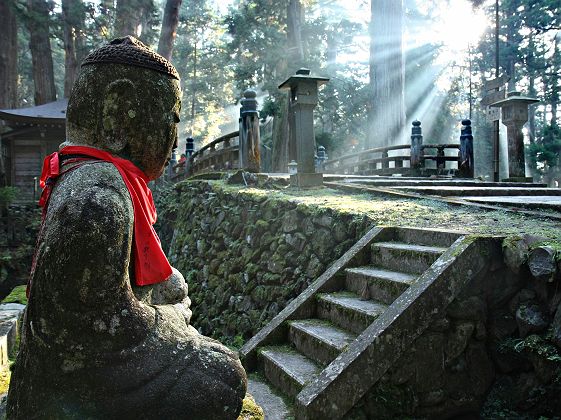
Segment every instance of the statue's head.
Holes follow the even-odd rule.
[[[88,55],[82,64],[81,71],[70,96],[67,111],[67,139],[64,145],[88,145],[104,150],[131,161],[142,170],[152,180],[161,175],[174,147],[177,147],[177,126],[181,106],[179,80],[178,72],[166,59],[155,53],[133,37],[127,37],[114,40],[109,44],[98,49]]]

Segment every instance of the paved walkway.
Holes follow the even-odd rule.
[[[545,184],[531,183],[488,182],[478,180],[435,178],[437,179],[424,178],[392,177],[324,175],[324,179],[328,182],[357,186],[363,186],[383,192],[416,197],[423,196],[450,199],[458,204],[462,202],[474,204],[491,205],[499,207],[514,207],[524,209],[543,210],[555,210],[561,212],[561,188],[547,188]]]

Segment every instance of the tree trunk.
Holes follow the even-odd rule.
[[[507,3],[506,8],[506,40],[508,53],[506,63],[506,72],[510,77],[507,86],[507,90],[508,92],[516,90],[516,49],[519,47],[516,39],[517,31],[515,24],[515,20],[517,19],[515,6],[512,1]]]
[[[535,48],[535,43],[533,34],[531,33],[528,40],[528,48],[529,52],[527,56],[527,67],[529,83],[528,92],[529,97],[536,97],[537,93],[535,85],[535,70],[533,70],[533,60]],[[535,136],[536,124],[535,117],[536,105],[530,105],[529,108],[528,122],[529,138],[530,144],[533,144],[535,141]]]
[[[16,17],[13,8],[13,2],[4,0],[0,2],[0,28],[2,28],[2,36],[0,36],[0,109],[9,109],[17,107],[17,79],[18,75],[17,68],[17,34]]]
[[[303,65],[304,56],[304,52],[301,33],[301,30],[303,18],[303,10],[299,0],[290,0],[287,10],[287,34],[289,50],[289,54],[291,61],[289,72],[291,73]]]
[[[277,96],[276,102],[278,102],[280,112],[274,116],[273,124],[272,163],[272,170],[275,172],[287,172],[287,165],[289,161],[289,143],[288,114],[288,102],[286,93],[282,93]]]
[[[179,20],[179,11],[182,1],[183,0],[167,0],[165,6],[161,32],[158,47],[158,53],[167,59],[171,60],[177,28]]]
[[[62,0],[63,36],[63,41],[65,53],[65,72],[64,97],[69,97],[78,73],[80,64],[83,54],[83,39],[82,30],[84,26],[84,12],[82,0]]]
[[[283,61],[282,59],[277,67],[277,74],[287,77],[303,65],[304,52],[301,34],[301,28],[304,17],[304,12],[301,5],[300,0],[290,0],[287,9],[287,33],[288,55]],[[274,116],[273,126],[272,151],[272,165],[274,171],[286,172],[289,161],[289,144],[290,140],[289,123],[289,105],[286,94],[282,93],[281,95],[274,95],[279,104],[279,114]]]
[[[139,1],[137,0],[117,0],[116,5],[116,14],[114,28],[114,37],[123,37],[129,35],[137,37],[140,35],[138,29],[142,18],[143,10]]]
[[[557,113],[559,102],[560,97],[559,86],[559,72],[561,69],[561,55],[559,49],[560,35],[556,34],[554,41],[554,50],[552,58],[552,62],[551,93],[551,114],[550,125],[557,125]]]
[[[49,5],[46,0],[28,0],[28,9],[30,18],[28,21],[28,28],[30,35],[30,40],[29,45],[32,58],[33,76],[35,88],[35,105],[40,105],[56,100],[56,91],[54,77],[52,54],[49,36]]]
[[[403,17],[404,13],[403,0],[371,0],[370,45],[370,85],[371,95],[368,113],[369,129],[368,147],[386,146],[396,142],[396,137],[405,125],[404,84],[404,64],[402,44]]]

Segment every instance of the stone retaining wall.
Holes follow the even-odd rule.
[[[177,184],[172,191],[164,192],[165,197],[160,197],[158,230],[171,263],[184,274],[188,283],[193,312],[192,324],[203,333],[236,344],[251,337],[324,271],[329,265],[346,251],[371,227],[367,218],[358,218],[328,210],[324,210],[252,192],[239,192],[219,182],[207,181],[191,181]]]
[[[423,418],[452,418],[456,417],[493,419],[498,418],[557,418],[561,413],[561,278],[559,247],[544,238],[523,236],[498,240],[496,255],[490,256],[490,264],[486,271],[477,276],[450,305],[444,317],[431,325],[413,344],[408,352],[398,360],[377,385],[370,390],[353,410],[350,417],[355,419],[416,417]]]
[[[552,417],[561,413],[561,320],[561,247],[542,238],[529,237],[511,238],[506,239],[491,258],[492,263],[449,307],[444,317],[435,323],[412,344],[411,348],[363,398],[349,415],[352,419],[478,415],[484,418],[523,418]],[[371,227],[369,220],[274,198],[253,190],[239,191],[220,182],[192,181],[180,183],[160,197],[158,230],[172,264],[185,275],[189,285],[193,311],[193,324],[203,333],[237,345],[252,336],[362,236]]]

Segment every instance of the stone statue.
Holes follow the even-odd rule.
[[[54,418],[59,419],[113,418],[126,419],[235,419],[240,411],[247,384],[245,371],[234,353],[216,341],[200,335],[189,323],[191,314],[185,281],[178,271],[170,267],[152,228],[151,196],[145,184],[161,175],[176,141],[176,126],[180,109],[180,90],[177,72],[173,66],[132,37],[115,40],[90,54],[85,60],[69,101],[67,113],[67,138],[59,153],[49,157],[44,168],[45,188],[42,198],[45,210],[29,285],[29,302],[24,319],[21,346],[12,376],[7,405],[8,419]]]

